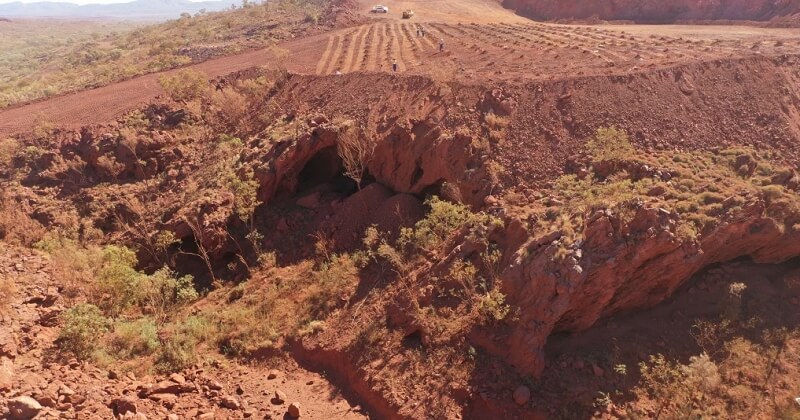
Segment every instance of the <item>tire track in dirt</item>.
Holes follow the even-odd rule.
[[[377,58],[377,62],[376,71],[381,71],[386,70],[387,63],[391,62],[390,61],[390,41],[388,31],[388,25],[383,23],[379,29],[379,54]]]
[[[406,61],[404,57],[404,49],[402,43],[402,38],[398,36],[396,24],[390,24],[389,27],[392,50],[392,54],[391,59],[396,59],[398,66],[398,71],[405,71],[408,67]]]
[[[431,50],[436,51],[437,47],[435,42],[434,42],[432,38],[432,33],[431,35],[430,30],[426,30],[425,36],[421,37],[421,41],[423,45],[427,45],[427,48]]]
[[[415,66],[420,64],[422,60],[421,59],[423,52],[422,46],[417,38],[415,33],[412,33],[411,26],[404,23],[405,24],[401,24],[401,32],[408,43],[410,45],[409,48],[410,55],[413,57]]]
[[[374,25],[369,25],[368,29],[364,36],[363,42],[357,54],[359,58],[358,66],[357,70],[362,71],[367,70],[368,66],[368,61],[370,57],[371,47],[374,42],[373,38],[374,36]]]
[[[395,57],[397,60],[397,71],[407,71],[409,67],[413,66],[413,60],[410,59],[409,52],[406,48],[400,25],[390,25],[392,40],[392,49],[395,53],[394,59]]]
[[[370,71],[374,71],[377,69],[377,65],[378,57],[380,53],[380,49],[381,41],[379,31],[380,33],[380,25],[371,25],[369,40],[369,50],[367,54],[368,56],[367,60],[365,61],[364,70]]]
[[[329,59],[333,49],[334,40],[334,36],[328,35],[326,46],[324,51],[318,62],[315,73],[318,75],[324,74],[325,70],[327,67],[327,62]]]
[[[341,72],[344,73],[351,72],[358,58],[358,51],[361,43],[363,43],[363,36],[367,27],[363,24],[354,32],[348,35],[348,40]]]
[[[336,64],[339,59],[339,55],[341,54],[343,34],[336,34],[334,38],[333,45],[328,60],[325,65],[322,73],[323,75],[332,73],[336,67]]]
[[[351,71],[359,71],[363,67],[365,59],[365,53],[369,47],[367,45],[368,41],[368,37],[371,30],[371,26],[367,26],[365,25],[362,33],[360,34],[359,41],[354,52],[354,60],[351,66]]]
[[[415,52],[413,43],[409,37],[404,24],[395,25],[394,31],[396,32],[399,42],[402,68],[407,71],[418,66],[420,62],[419,58]]]

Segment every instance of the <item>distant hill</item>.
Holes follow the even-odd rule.
[[[136,0],[128,3],[78,5],[70,3],[49,1],[30,3],[15,2],[0,4],[0,19],[5,18],[99,18],[103,17],[112,18],[159,19],[176,18],[183,12],[194,14],[204,9],[209,12],[222,10],[231,6],[231,1],[204,1],[194,2],[186,0]]]

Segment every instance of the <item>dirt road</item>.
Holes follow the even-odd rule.
[[[360,4],[364,14],[372,17],[370,22],[363,25],[287,42],[279,46],[290,53],[284,65],[292,72],[323,75],[363,71],[392,71],[391,63],[396,60],[399,72],[425,74],[441,80],[459,79],[468,82],[505,80],[510,81],[543,80],[604,74],[624,74],[700,60],[711,60],[757,54],[774,55],[800,52],[800,32],[794,30],[755,28],[736,26],[651,26],[643,25],[581,26],[538,23],[519,17],[492,0],[435,0],[431,1],[405,0],[392,4],[390,13],[378,15],[369,13],[372,3],[362,0]],[[0,111],[0,137],[31,129],[39,118],[67,128],[108,121],[142,105],[162,93],[158,80],[161,74],[151,74],[112,85]],[[254,66],[275,65],[274,56],[266,49],[211,60],[191,67],[214,77]],[[400,13],[408,7],[417,13],[412,19],[400,19]],[[443,41],[444,51],[438,49]]]

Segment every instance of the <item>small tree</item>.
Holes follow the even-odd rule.
[[[62,347],[65,351],[70,352],[80,359],[84,359],[89,357],[97,346],[100,339],[108,330],[109,322],[103,315],[99,308],[90,304],[81,304],[67,310],[64,316],[64,324],[59,336]]]
[[[156,322],[160,325],[166,322],[170,312],[177,307],[197,299],[198,295],[193,283],[193,277],[188,275],[180,277],[168,268],[165,267],[148,276],[142,281],[141,290],[143,307],[154,316]]]
[[[371,139],[366,136],[360,128],[356,127],[353,121],[346,121],[340,126],[337,147],[338,154],[342,160],[345,170],[345,175],[355,181],[360,190],[367,168],[373,157],[375,148],[375,144]]]

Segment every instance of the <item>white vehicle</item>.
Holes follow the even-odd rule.
[[[387,13],[389,12],[389,8],[386,6],[381,5],[377,5],[372,8],[372,12],[375,13]]]

